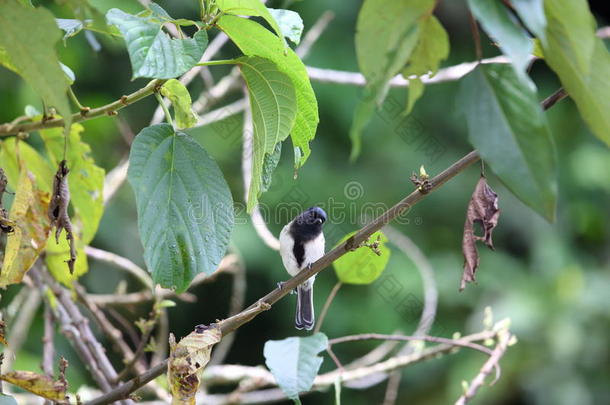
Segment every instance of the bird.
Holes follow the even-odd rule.
[[[280,254],[285,268],[290,275],[294,276],[304,269],[309,267],[325,254],[325,240],[322,228],[327,219],[327,214],[322,208],[315,206],[304,211],[283,227],[280,236]],[[295,320],[295,328],[301,330],[310,330],[314,327],[315,319],[313,301],[313,287],[315,275],[296,287],[297,295],[297,300]]]

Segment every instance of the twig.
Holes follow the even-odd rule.
[[[362,86],[366,85],[366,78],[360,73],[318,68],[307,66],[307,71],[311,80],[326,83]],[[441,69],[431,78],[427,75],[422,76],[422,82],[426,84],[432,84],[459,80],[474,69],[480,63],[476,61],[474,62],[466,62]],[[400,74],[390,80],[389,85],[393,87],[408,87],[408,80],[404,79]],[[490,58],[482,59],[481,63],[510,63],[510,60],[504,56],[498,56]]]
[[[471,400],[482,386],[486,377],[490,374],[493,369],[499,367],[499,362],[506,350],[508,346],[512,336],[509,332],[498,334],[498,342],[489,359],[485,362],[478,375],[473,379],[464,393],[455,403],[455,405],[464,405]]]
[[[43,355],[42,359],[41,368],[46,375],[53,378],[53,367],[55,351],[54,348],[54,324],[52,312],[48,306],[45,306],[44,311],[44,333],[42,341],[43,343]]]
[[[316,325],[313,334],[319,332],[326,316],[330,306],[336,296],[337,293],[343,284],[341,281],[338,281],[332,289],[327,298],[324,305],[320,315],[319,320]]]
[[[475,53],[477,61],[482,61],[482,52],[481,45],[480,34],[476,19],[474,17],[470,11],[469,13],[469,19],[470,27],[475,47]]]
[[[312,47],[326,29],[335,16],[333,12],[328,10],[322,14],[314,24],[307,32],[302,39],[300,43],[295,52],[302,60],[307,57]]]
[[[147,345],[154,328],[156,321],[157,317],[155,315],[155,321],[151,325],[147,325],[143,333],[139,344],[135,352],[126,364],[122,371],[115,377],[115,382],[119,381],[126,377],[135,367],[137,363],[143,354]]]
[[[396,370],[390,374],[386,388],[382,405],[391,405],[395,404],[398,397],[398,393],[400,385],[401,378],[401,374],[400,370]]]
[[[110,264],[117,268],[125,271],[137,278],[147,289],[152,289],[153,285],[151,277],[145,270],[138,266],[130,260],[126,258],[111,252],[89,246],[87,246],[84,251],[88,256]]]
[[[543,110],[547,110],[560,101],[568,96],[567,92],[562,88],[560,88],[541,102]]]
[[[38,290],[34,288],[22,287],[27,291],[25,300],[19,310],[18,315],[13,318],[9,328],[10,333],[7,338],[8,346],[5,350],[6,355],[4,365],[6,369],[11,369],[15,357],[25,341],[37,311],[41,303],[41,296]]]
[[[475,150],[462,158],[438,175],[431,179],[432,188],[426,195],[422,194],[418,191],[414,191],[390,209],[357,232],[346,241],[333,249],[307,269],[303,271],[296,276],[283,283],[282,288],[277,288],[240,313],[224,320],[219,323],[224,337],[251,320],[287,294],[298,285],[327,267],[334,261],[348,252],[354,247],[364,241],[383,226],[424,198],[453,177],[480,159]],[[146,372],[118,387],[111,392],[89,402],[85,405],[100,405],[107,404],[125,397],[140,387],[164,372],[167,368],[167,359]]]
[[[80,113],[72,114],[72,123],[79,122],[106,115],[114,115],[119,110],[154,93],[157,88],[163,84],[165,80],[159,79],[155,79],[142,88],[113,102],[97,108],[92,109],[84,115]],[[37,130],[49,128],[60,127],[64,125],[64,118],[55,118],[53,119],[40,121],[18,125],[4,124],[0,125],[0,136],[12,135],[21,132],[31,132]]]

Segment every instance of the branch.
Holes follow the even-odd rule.
[[[489,359],[484,364],[479,373],[472,381],[462,396],[456,401],[455,405],[465,405],[471,399],[474,397],[483,384],[486,377],[490,374],[493,369],[498,367],[499,361],[505,352],[511,341],[512,335],[507,331],[501,331],[505,333],[498,333],[498,342]]]
[[[72,123],[84,121],[106,115],[113,115],[119,110],[144,98],[154,93],[167,80],[155,79],[150,82],[144,87],[128,95],[124,96],[113,102],[100,107],[89,110],[87,113],[76,113],[72,115]],[[64,126],[65,123],[63,118],[55,118],[53,119],[45,120],[29,123],[17,125],[7,124],[0,125],[0,136],[4,136],[16,134],[22,132],[28,133],[37,130]]]
[[[311,266],[282,284],[282,288],[277,288],[240,313],[224,320],[218,324],[222,331],[224,337],[246,323],[250,321],[263,311],[268,310],[270,306],[282,298],[304,281],[326,268],[333,262],[363,242],[375,232],[401,214],[452,178],[479,160],[479,156],[475,150],[460,159],[444,171],[430,180],[431,188],[425,195],[418,190],[413,192],[363,228],[347,240],[329,252]],[[86,403],[86,405],[103,405],[124,398],[137,389],[166,371],[168,363],[167,359],[146,372],[118,387],[111,392]]]
[[[130,260],[126,258],[111,252],[89,246],[85,246],[85,250],[86,256],[111,264],[117,268],[125,271],[137,278],[147,289],[152,289],[153,285],[151,277],[146,271],[134,263]]]

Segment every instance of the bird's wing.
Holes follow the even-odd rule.
[[[298,265],[294,256],[293,250],[294,240],[289,233],[289,229],[290,223],[281,230],[279,241],[280,241],[280,254],[284,265],[288,273],[292,275],[296,275],[299,271]]]

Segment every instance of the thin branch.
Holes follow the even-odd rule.
[[[43,355],[41,365],[41,370],[48,376],[52,378],[54,374],[53,369],[54,357],[55,353],[54,346],[54,321],[52,312],[48,306],[45,306],[44,311],[44,332],[42,341],[43,345]]]
[[[366,78],[360,73],[318,68],[307,66],[307,71],[311,80],[326,83],[362,86],[366,85]],[[480,63],[476,61],[474,62],[466,62],[441,69],[432,77],[426,75],[422,76],[422,82],[426,84],[440,83],[459,80],[474,69]],[[389,85],[393,87],[408,87],[408,80],[404,79],[400,74],[390,80]],[[481,63],[510,63],[510,60],[504,56],[498,56],[490,58],[482,59]]]
[[[400,389],[401,374],[400,370],[396,370],[389,376],[384,397],[384,401],[383,399],[382,405],[394,405],[398,397],[399,387]]]
[[[560,88],[541,102],[543,110],[547,110],[557,103],[558,102],[569,96],[568,95],[564,88]]]
[[[322,34],[326,29],[335,16],[333,12],[328,10],[322,14],[314,24],[307,32],[302,39],[300,43],[295,52],[302,60],[307,57],[312,47],[318,40]]]
[[[512,335],[508,332],[498,334],[498,342],[489,359],[485,362],[478,375],[473,379],[464,393],[456,402],[455,405],[464,405],[471,400],[482,386],[486,377],[490,374],[493,369],[499,367],[499,362],[511,341]]]
[[[128,95],[124,96],[113,102],[91,110],[85,114],[77,113],[72,115],[72,122],[74,123],[83,121],[106,115],[115,115],[117,111],[142,99],[154,93],[167,80],[155,79],[150,82],[144,87]],[[0,125],[0,136],[12,135],[22,132],[30,132],[42,129],[58,127],[64,126],[64,118],[55,118],[53,119],[45,120],[29,123],[17,125],[5,124]]]
[[[26,292],[24,303],[19,308],[18,315],[13,318],[9,328],[10,333],[7,337],[8,346],[5,349],[5,358],[4,365],[6,369],[11,369],[14,359],[25,341],[37,311],[41,303],[41,295],[37,289],[28,287],[23,287]]]
[[[333,262],[363,242],[375,232],[420,201],[443,184],[479,160],[479,156],[475,150],[460,159],[444,171],[430,180],[431,188],[425,195],[417,190],[413,192],[383,214],[364,227],[343,243],[333,249],[307,269],[282,284],[282,288],[277,288],[240,313],[224,320],[218,324],[224,337],[251,320],[282,298],[298,285],[329,266]],[[103,405],[124,398],[137,389],[163,373],[167,368],[167,359],[146,372],[118,387],[111,392],[89,402],[85,405]]]
[[[141,337],[140,342],[135,352],[132,356],[128,361],[123,369],[117,376],[115,379],[115,383],[119,381],[126,377],[131,371],[135,369],[137,364],[141,357],[143,355],[151,335],[154,329],[154,322],[152,325],[148,325],[145,330]],[[155,321],[156,324],[156,318]]]
[[[332,289],[327,298],[324,305],[320,315],[319,320],[316,324],[314,331],[314,334],[320,331],[323,323],[328,311],[331,304],[336,296],[337,293],[343,284],[341,281],[338,281]]]
[[[153,285],[151,277],[146,271],[134,263],[130,260],[126,258],[111,252],[89,246],[85,247],[85,249],[87,256],[110,264],[119,269],[127,272],[137,278],[147,289],[152,289]]]

